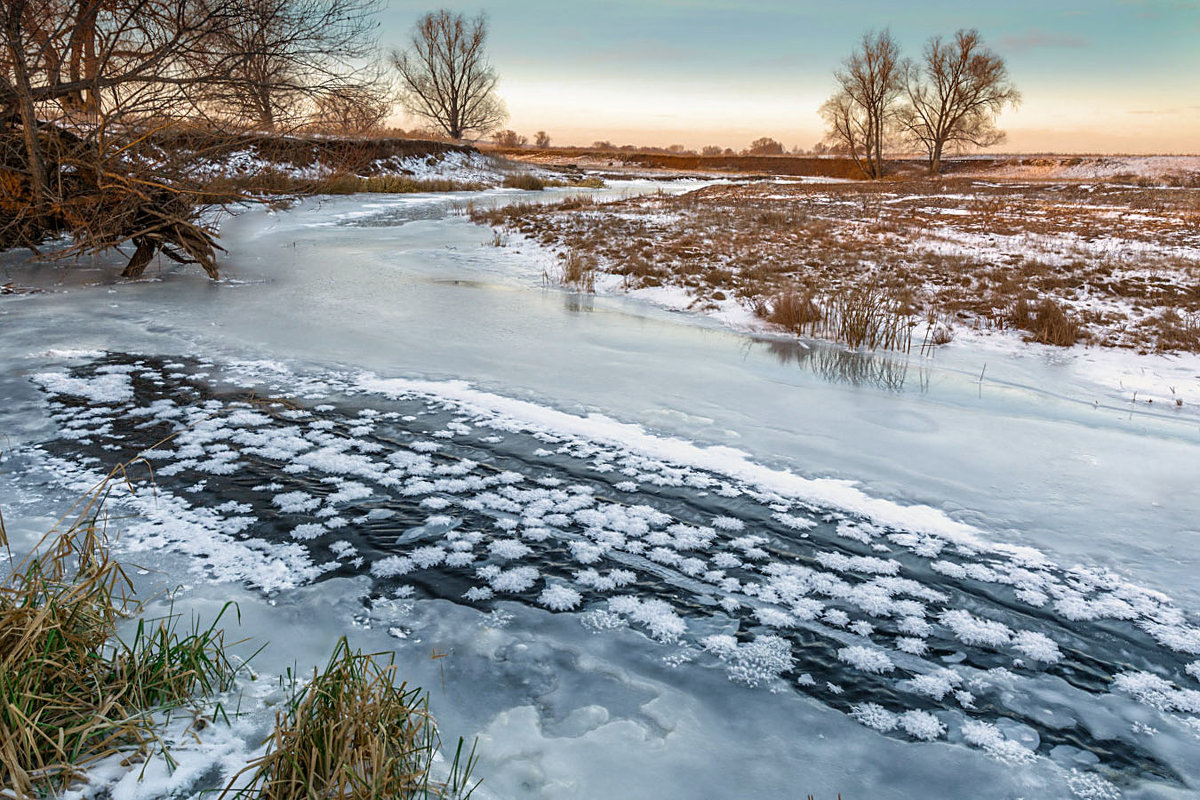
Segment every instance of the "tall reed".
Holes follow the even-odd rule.
[[[214,624],[204,629],[196,622],[188,635],[179,634],[176,616],[139,624],[130,642],[115,638],[118,622],[138,610],[129,577],[111,556],[105,525],[104,502],[115,471],[66,515],[0,584],[0,787],[19,799],[39,797],[65,789],[88,764],[118,753],[147,754],[158,740],[149,713],[186,704],[197,696],[229,688],[237,669],[226,656],[223,634]]]
[[[475,763],[474,749],[463,759],[463,743],[460,738],[448,781],[438,782],[431,777],[431,764],[441,742],[422,691],[397,682],[393,654],[368,654],[352,651],[344,636],[337,644],[328,665],[307,683],[293,682],[293,695],[285,711],[280,711],[265,754],[234,777],[222,795],[239,800],[310,800],[317,797],[345,800],[448,798],[463,800],[471,795],[470,775]],[[247,772],[251,773],[250,781],[237,790],[233,788]]]

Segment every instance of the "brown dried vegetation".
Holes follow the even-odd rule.
[[[657,195],[611,201],[573,200],[557,206],[519,205],[474,213],[475,220],[521,232],[546,245],[594,255],[601,270],[622,276],[630,289],[667,284],[685,287],[700,305],[731,296],[788,330],[847,340],[838,332],[813,327],[814,308],[825,318],[832,302],[866,286],[897,316],[923,320],[932,312],[940,320],[981,328],[1021,328],[1035,341],[1064,345],[1080,341],[1150,350],[1197,350],[1200,290],[1200,189],[1109,183],[986,183],[965,179],[830,184],[757,182],[710,186],[683,195]]]

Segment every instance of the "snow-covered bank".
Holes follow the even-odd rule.
[[[232,178],[251,177],[264,172],[279,174],[298,180],[316,181],[347,172],[366,176],[397,175],[416,180],[452,180],[467,183],[497,184],[519,166],[501,159],[483,154],[468,146],[430,141],[387,139],[347,139],[246,136],[244,141],[220,142],[218,147],[212,147],[212,154],[196,159],[195,173],[204,178]]]
[[[661,302],[745,320],[749,311],[801,333],[845,339],[837,324],[843,304],[856,305],[865,291],[873,292],[870,305],[887,321],[913,330],[913,347],[920,347],[930,326],[941,332],[935,342],[965,330],[1020,334],[1038,342],[1066,346],[1079,342],[1154,352],[1200,352],[1200,238],[1195,222],[1200,189],[1058,182],[999,183],[958,179],[815,186],[796,182],[755,181],[709,186],[683,196],[649,195],[624,200],[474,211],[473,217],[570,255],[596,273],[597,286],[637,291]]]

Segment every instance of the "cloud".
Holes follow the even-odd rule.
[[[1022,33],[1003,37],[1001,42],[1006,50],[1019,52],[1040,49],[1057,49],[1086,47],[1089,43],[1087,39],[1077,35],[1047,32],[1039,28],[1031,28]]]
[[[1140,18],[1150,20],[1156,20],[1182,13],[1192,12],[1200,9],[1200,0],[1119,0],[1118,6],[1139,8],[1144,9],[1136,15]]]

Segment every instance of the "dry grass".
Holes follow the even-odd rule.
[[[794,333],[844,343],[852,349],[876,349],[909,351],[911,347],[911,332],[915,324],[904,303],[882,290],[870,287],[848,287],[824,297],[815,296],[811,291],[784,290],[765,302],[758,302],[754,307],[757,315]]]
[[[810,293],[803,293],[791,289],[775,294],[766,307],[760,307],[760,316],[764,316],[769,321],[796,333],[801,333],[822,320],[824,315]]]
[[[547,188],[588,188],[597,189],[602,188],[606,185],[604,181],[597,177],[566,173],[564,178],[544,178],[527,173],[518,173],[506,177],[502,183],[502,187],[533,191],[541,191]]]
[[[1047,297],[1034,304],[1025,298],[1020,298],[1014,304],[1008,315],[1007,320],[1012,327],[1029,332],[1031,340],[1039,343],[1065,347],[1073,346],[1083,335],[1078,322],[1074,319],[1058,304]]]
[[[1147,322],[1156,338],[1158,349],[1164,352],[1182,351],[1191,352],[1200,352],[1200,313],[1180,313],[1172,308],[1168,308]]]
[[[836,294],[830,299],[825,316],[823,332],[827,338],[847,344],[852,349],[864,348],[909,351],[911,347],[912,321],[902,308],[900,303],[881,290],[871,287],[856,287],[847,291]]]
[[[570,250],[562,256],[562,264],[559,279],[560,284],[574,291],[588,293],[594,293],[596,272],[594,260],[576,250]]]
[[[386,175],[362,176],[351,173],[335,173],[317,180],[299,178],[280,170],[264,169],[252,175],[213,179],[206,187],[206,192],[215,197],[235,197],[239,195],[308,195],[318,194],[345,195],[361,193],[399,194],[479,191],[489,188],[487,184],[446,179],[415,179],[400,175]]]
[[[442,784],[431,779],[430,767],[440,741],[422,692],[397,683],[393,656],[352,651],[344,638],[339,641],[326,668],[305,685],[295,685],[287,710],[278,714],[267,753],[242,771],[253,773],[248,785],[234,792],[235,777],[222,795],[244,800],[310,800],[316,798],[405,800],[420,797],[468,798],[473,791],[469,778],[474,762],[473,751],[464,758],[462,739],[458,745],[449,780]]]
[[[548,182],[534,175],[526,173],[520,173],[507,176],[502,183],[502,187],[531,191],[542,191],[549,185]]]
[[[1190,320],[1200,317],[1200,190],[1115,184],[1023,183],[995,184],[952,178],[871,184],[790,184],[749,182],[711,186],[682,195],[651,195],[615,201],[573,200],[560,205],[525,204],[473,213],[474,220],[519,232],[558,250],[575,250],[594,259],[596,269],[623,277],[628,289],[669,285],[685,288],[700,307],[731,296],[789,331],[808,324],[811,334],[858,341],[854,310],[843,307],[848,326],[822,323],[815,332],[801,301],[807,296],[826,318],[833,298],[851,298],[857,287],[875,286],[901,316],[938,321],[923,341],[924,350],[950,340],[956,325],[995,330],[1013,327],[1015,306],[1024,297],[1030,326],[1037,324],[1039,303],[1049,299],[1063,315],[1046,308],[1039,330],[1029,332],[1036,341],[1086,340],[1107,346],[1200,351]],[[903,330],[886,337],[900,342]]]
[[[213,625],[205,629],[194,623],[190,634],[180,634],[175,617],[139,624],[130,643],[115,638],[117,622],[136,610],[128,577],[110,555],[104,525],[103,504],[114,473],[69,513],[70,523],[52,530],[31,554],[13,569],[0,588],[0,787],[18,798],[39,797],[65,789],[88,763],[116,754],[145,755],[158,742],[148,712],[184,705],[196,697],[228,688],[237,670],[225,655],[223,633]]]
[[[128,642],[116,636],[118,623],[140,610],[127,574],[111,556],[106,531],[105,499],[126,465],[119,465],[71,510],[0,583],[0,798],[27,800],[56,795],[78,781],[92,763],[121,755],[126,765],[146,760],[158,750],[171,762],[158,735],[154,713],[199,702],[229,689],[240,667],[231,661],[219,622],[234,604],[227,604],[207,628],[193,619],[190,631],[180,631],[178,616],[139,621]],[[241,771],[253,773],[249,784],[234,794],[239,798],[397,798],[467,798],[471,795],[470,775],[475,763],[474,751],[465,754],[460,738],[447,781],[432,780],[429,769],[441,743],[422,691],[398,683],[392,658],[353,652],[342,637],[327,667],[303,686],[295,681],[288,709],[279,715],[268,753]],[[0,515],[0,547],[10,547]]]

